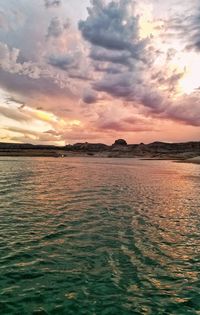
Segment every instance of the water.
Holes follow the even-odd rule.
[[[47,314],[86,315],[171,314],[200,314],[200,165],[174,163],[169,161],[143,161],[127,159],[68,158],[64,159],[46,158],[0,158],[0,314],[37,315]]]

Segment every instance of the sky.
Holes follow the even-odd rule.
[[[129,143],[148,143],[156,141],[179,142],[200,140],[200,1],[176,0],[67,0],[0,0],[0,142],[34,143],[62,145],[79,142],[100,142],[111,144],[115,139],[124,138]]]

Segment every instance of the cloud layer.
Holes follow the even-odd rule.
[[[195,140],[199,137],[200,115],[200,79],[197,69],[200,56],[200,8],[197,2],[190,4],[185,0],[180,7],[175,0],[169,0],[164,4],[160,1],[156,1],[108,0],[77,1],[77,5],[73,1],[49,0],[38,0],[37,7],[34,1],[14,0],[10,3],[0,0],[0,117],[2,124],[0,135],[3,139],[25,141],[27,135],[27,140],[59,143],[93,139],[99,141],[109,142],[114,138],[122,135],[132,142],[143,138],[147,141],[156,139],[173,141],[181,134],[176,130],[187,130],[180,136],[181,141],[191,135]],[[170,131],[174,127],[174,134]]]

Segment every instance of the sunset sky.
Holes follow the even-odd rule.
[[[0,0],[0,142],[19,142],[49,144],[64,144],[80,142],[103,142],[109,144],[118,138],[124,138],[130,143],[161,141],[174,142],[193,140],[200,140],[200,1],[176,0],[113,0]]]

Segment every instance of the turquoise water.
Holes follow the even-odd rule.
[[[0,158],[0,315],[11,314],[25,315],[30,314],[103,315],[156,314],[200,314],[200,165],[174,163],[169,161],[144,161],[125,159],[69,158],[64,159],[46,158],[19,158]]]

